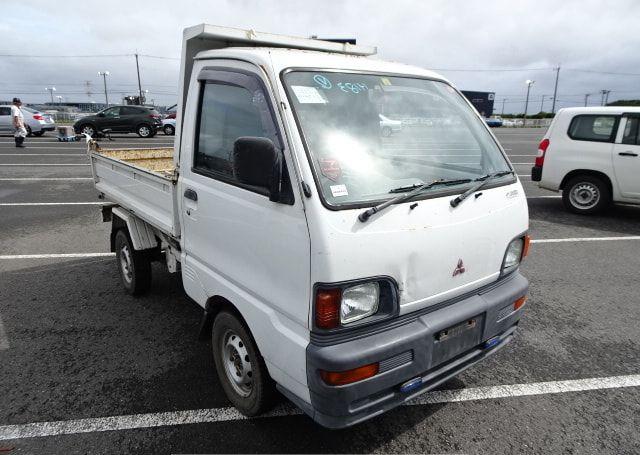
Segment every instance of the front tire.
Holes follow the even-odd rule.
[[[87,134],[93,138],[96,136],[96,128],[89,124],[84,124],[86,125],[82,125],[79,129],[79,133],[82,134]]]
[[[26,125],[27,137],[31,137],[33,134],[32,130],[29,125]]]
[[[574,213],[587,215],[599,213],[608,207],[611,202],[611,192],[608,185],[600,178],[592,175],[579,175],[572,178],[563,186],[562,199],[566,209]]]
[[[128,234],[121,229],[116,232],[115,241],[116,258],[121,279],[126,292],[134,296],[141,296],[149,290],[151,283],[151,261],[144,252],[134,250]]]
[[[242,321],[233,313],[226,311],[221,311],[214,320],[212,332],[212,343],[214,360],[218,377],[227,397],[238,410],[243,414],[250,417],[259,415],[267,411],[273,403],[274,391],[274,385],[268,373],[266,366],[248,329]]]
[[[170,136],[175,134],[175,128],[171,125],[165,125],[163,128],[164,134],[166,135],[170,135]]]
[[[382,128],[382,136],[385,137],[390,137],[392,134],[392,130],[390,127],[386,126]]]
[[[37,132],[34,132],[33,135],[37,137],[40,137],[44,135],[45,133],[45,131],[41,131]]]

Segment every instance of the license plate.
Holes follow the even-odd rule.
[[[460,323],[439,331],[435,335],[433,350],[432,367],[451,359],[477,346],[481,341],[483,321],[484,315],[479,315],[460,322]]]

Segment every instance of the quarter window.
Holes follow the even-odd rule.
[[[635,145],[640,145],[639,131],[640,119],[639,117],[628,117],[622,139],[622,144]]]
[[[120,115],[139,115],[143,113],[141,109],[136,108],[134,107],[124,106],[120,108]]]
[[[264,102],[264,96],[261,91],[252,92],[242,87],[212,83],[206,83],[202,96],[198,141],[195,156],[194,167],[205,172],[212,172],[228,179],[235,180],[233,173],[233,149],[235,141],[239,138],[248,136],[257,137],[268,137],[273,140],[268,133],[270,129],[263,125],[259,104]]]
[[[613,142],[617,121],[617,116],[597,115],[580,115],[573,118],[569,128],[568,134],[572,139],[577,140],[608,142]]]

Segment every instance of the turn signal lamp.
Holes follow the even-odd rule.
[[[340,372],[331,372],[320,370],[320,375],[324,382],[329,385],[336,386],[350,384],[375,376],[379,370],[379,363],[374,363],[353,369]]]

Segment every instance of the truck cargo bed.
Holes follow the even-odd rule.
[[[105,195],[106,199],[127,209],[146,222],[165,233],[173,236],[177,236],[178,227],[174,217],[176,213],[175,206],[175,167],[173,159],[173,148],[121,149],[98,149],[89,151],[89,155],[96,189]]]

